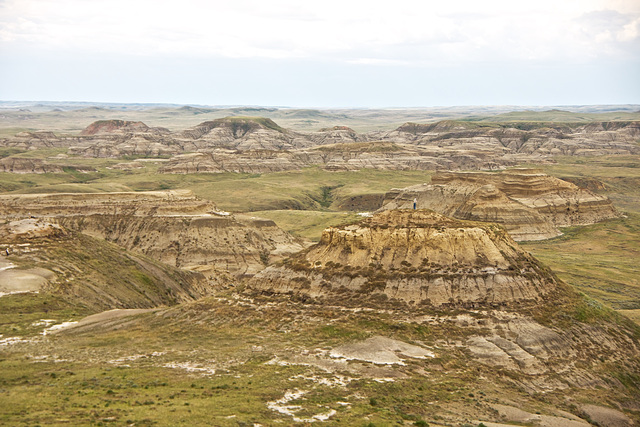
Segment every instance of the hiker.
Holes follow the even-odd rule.
[[[413,203],[413,209],[416,210],[417,206],[417,198],[414,198]]]

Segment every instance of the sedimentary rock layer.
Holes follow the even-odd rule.
[[[418,208],[431,209],[443,214],[461,219],[499,223],[505,226],[515,240],[540,240],[560,235],[559,227],[590,224],[619,216],[609,199],[577,186],[571,183],[545,174],[538,170],[522,169],[514,169],[498,173],[476,172],[440,172],[432,176],[432,183],[392,190],[386,194],[382,210],[405,208],[411,208],[415,199]]]
[[[156,192],[74,194],[0,195],[0,216],[16,219],[26,217],[47,218],[70,229],[80,231],[91,236],[110,240],[130,250],[137,251],[168,264],[180,267],[188,267],[196,265],[210,265],[227,270],[235,274],[252,274],[263,268],[266,263],[302,249],[302,244],[269,220],[219,212],[213,203],[197,198],[188,189]]]
[[[526,162],[533,163],[545,162],[552,155],[588,155],[639,154],[640,150],[637,141],[640,136],[640,122],[609,122],[571,125],[547,123],[482,124],[467,122],[446,121],[430,124],[407,123],[391,131],[379,131],[359,134],[352,130],[341,126],[322,129],[316,132],[298,132],[280,127],[270,119],[259,117],[229,117],[204,122],[192,128],[173,133],[166,129],[149,127],[143,123],[118,120],[99,121],[89,125],[80,136],[58,136],[50,132],[22,132],[11,138],[0,139],[0,146],[28,149],[47,147],[68,148],[69,154],[87,157],[120,157],[124,156],[169,157],[190,153],[211,153],[209,158],[201,157],[197,161],[201,168],[194,168],[191,158],[178,158],[161,170],[166,173],[272,171],[318,165],[329,170],[355,170],[363,168],[432,170],[495,169]],[[336,147],[320,152],[314,149],[332,146]],[[371,143],[376,145],[361,149]],[[284,152],[278,156],[272,152]]]
[[[540,301],[555,288],[556,282],[552,275],[532,257],[520,249],[500,226],[451,219],[429,210],[394,210],[379,213],[355,225],[325,229],[319,243],[287,260],[282,266],[269,267],[254,277],[253,286],[266,291],[284,293],[290,292],[318,298],[333,298],[346,293],[364,299],[372,298],[395,299],[411,304],[452,305],[496,305]]]

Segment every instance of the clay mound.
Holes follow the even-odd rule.
[[[418,209],[431,209],[440,213],[460,219],[498,223],[503,225],[516,241],[549,239],[561,234],[557,227],[589,224],[620,216],[609,200],[586,189],[580,188],[573,184],[544,174],[537,170],[523,169],[516,169],[499,173],[477,172],[439,172],[432,177],[432,184],[417,185],[403,189],[393,189],[385,195],[382,210],[411,208],[415,199]]]
[[[352,297],[362,300],[394,299],[410,304],[453,305],[466,306],[499,305],[540,301],[556,287],[556,281],[546,268],[517,246],[502,227],[448,218],[429,210],[395,210],[381,212],[355,225],[329,228],[325,230],[319,243],[287,260],[280,266],[269,267],[254,277],[253,287],[264,291],[301,294],[316,298]]]
[[[88,136],[103,133],[112,133],[117,131],[136,132],[141,132],[148,131],[149,127],[141,121],[136,121],[138,122],[121,120],[101,120],[92,123],[81,132],[81,136]]]
[[[115,308],[148,308],[194,300],[210,293],[214,287],[227,278],[207,278],[201,273],[183,271],[160,263],[142,255],[128,252],[111,243],[90,237],[42,220],[28,219],[0,226],[0,247],[3,253],[9,252],[11,257],[0,259],[0,295],[16,293],[35,292],[50,294],[84,310],[99,311]]]
[[[19,217],[24,216],[86,216],[96,214],[149,216],[154,215],[171,216],[194,215],[207,215],[217,211],[216,205],[209,201],[198,198],[189,190],[168,190],[164,191],[130,192],[90,193],[12,194],[0,195],[0,215]]]

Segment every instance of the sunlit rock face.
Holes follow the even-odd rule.
[[[426,184],[391,190],[385,197],[382,210],[410,208],[415,200],[418,208],[430,209],[455,218],[487,222],[495,222],[503,225],[516,241],[547,239],[561,234],[558,227],[591,224],[620,216],[607,197],[598,195],[587,189],[581,188],[571,183],[545,174],[537,170],[525,169],[515,169],[498,173],[480,172],[440,172],[433,175],[431,184]]]
[[[509,305],[514,303],[542,301],[556,286],[556,281],[546,268],[519,247],[501,226],[452,219],[428,210],[392,210],[381,212],[355,225],[326,228],[318,244],[292,257],[279,266],[269,267],[254,277],[253,287],[271,292],[301,294],[316,298],[327,298],[338,302],[341,295],[364,299],[395,300],[411,304],[477,306]]]

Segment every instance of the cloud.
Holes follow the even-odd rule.
[[[251,0],[220,1],[190,0],[173,1],[159,0],[6,0],[0,3],[0,43],[4,46],[18,46],[26,51],[43,49],[82,53],[90,52],[119,53],[148,56],[169,55],[208,58],[267,58],[276,59],[311,58],[333,61],[387,65],[436,66],[440,64],[462,64],[478,61],[500,62],[509,61],[581,61],[585,58],[628,57],[638,54],[640,31],[640,3],[635,0],[575,0],[501,1],[449,0],[445,2],[427,2],[406,0],[384,1],[356,1],[332,0],[316,1],[280,0],[265,1]]]

